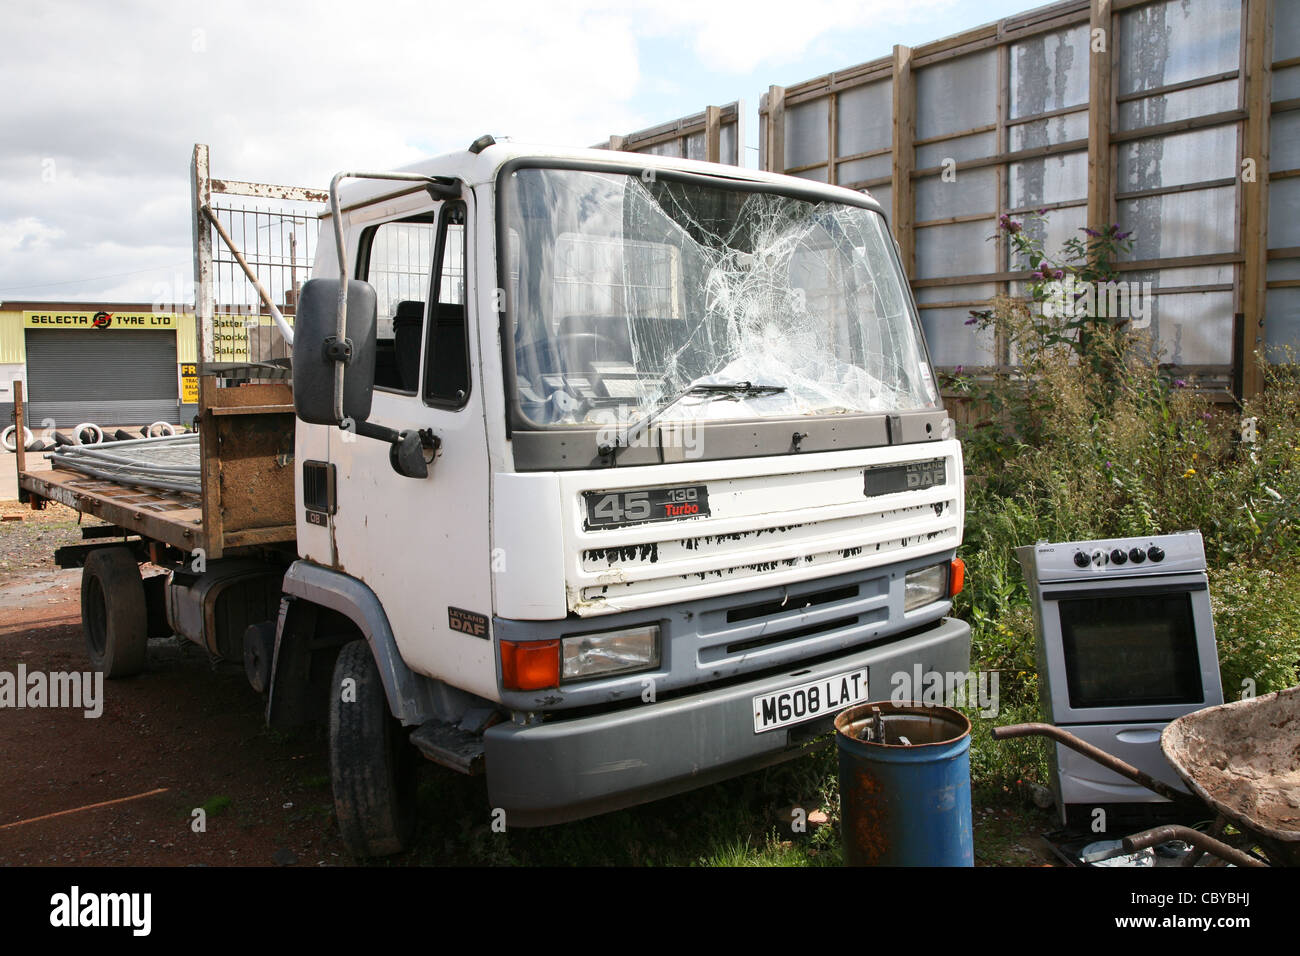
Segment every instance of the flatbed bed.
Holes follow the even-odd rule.
[[[293,504],[293,461],[294,410],[290,385],[279,383],[219,387],[217,379],[204,376],[200,381],[200,432],[201,494],[135,486],[124,480],[110,480],[56,467],[47,471],[27,471],[24,450],[17,451],[19,498],[40,509],[46,501],[56,501],[82,513],[101,518],[131,534],[190,553],[199,551],[212,560],[245,548],[291,545],[297,537]],[[19,436],[23,433],[21,388],[15,388],[15,415]],[[224,495],[226,487],[236,493]]]

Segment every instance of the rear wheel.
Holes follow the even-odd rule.
[[[358,857],[376,857],[400,852],[408,846],[416,823],[416,784],[417,756],[405,730],[390,714],[384,688],[371,651],[364,639],[345,644],[336,661],[331,688],[329,731],[330,770],[336,812],[343,841],[349,852]]]
[[[131,551],[125,548],[104,548],[92,551],[86,561],[81,584],[81,604],[83,629],[92,666],[110,678],[130,677],[144,669],[147,655],[148,621],[145,593],[137,561]]]

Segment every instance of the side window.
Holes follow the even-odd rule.
[[[444,210],[438,240],[436,269],[431,287],[434,303],[429,314],[429,330],[425,374],[424,399],[431,405],[454,408],[463,407],[468,399],[471,385],[469,365],[466,304],[466,243],[465,206],[460,203],[448,203]]]
[[[437,229],[432,213],[403,220],[383,223],[369,229],[363,239],[358,277],[367,280],[376,290],[378,319],[375,385],[381,388],[412,394],[417,392],[426,296],[434,257]]]

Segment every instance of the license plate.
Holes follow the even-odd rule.
[[[759,733],[811,720],[868,700],[868,670],[864,668],[808,683],[798,685],[753,698],[754,732]]]

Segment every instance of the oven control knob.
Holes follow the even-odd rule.
[[[1074,562],[1079,568],[1088,567],[1091,562],[1089,555],[1082,551],[1077,551],[1074,556]]]
[[[1129,553],[1129,558],[1136,564],[1143,563],[1146,559],[1146,555],[1144,551],[1138,548],[1132,548]]]
[[[1126,563],[1128,559],[1126,552],[1122,549],[1117,548],[1111,551],[1111,562],[1117,565],[1122,565]]]
[[[1100,568],[1108,562],[1108,555],[1106,551],[1102,549],[1097,549],[1092,552],[1091,560],[1093,564]]]
[[[1158,546],[1153,546],[1148,549],[1147,555],[1152,562],[1158,562],[1163,560],[1165,556],[1164,550]]]

